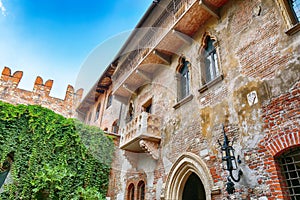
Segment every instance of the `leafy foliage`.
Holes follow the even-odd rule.
[[[112,139],[104,135],[102,131],[95,127],[86,126],[74,119],[67,119],[45,108],[38,106],[13,105],[0,102],[0,163],[3,163],[9,153],[14,153],[14,161],[11,168],[11,173],[13,177],[13,183],[5,185],[4,192],[0,194],[0,198],[5,199],[92,199],[103,199],[106,193],[108,184],[108,179],[114,146]]]

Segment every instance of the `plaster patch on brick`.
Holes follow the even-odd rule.
[[[156,187],[156,199],[160,199],[160,197],[162,193],[163,182],[162,178],[160,178],[157,180]]]
[[[168,173],[170,170],[172,166],[172,162],[170,162],[168,158],[165,156],[163,156],[162,159],[165,171]]]

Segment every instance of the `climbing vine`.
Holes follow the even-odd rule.
[[[86,126],[74,119],[67,119],[45,108],[39,106],[11,105],[0,101],[0,167],[7,159],[7,155],[13,155],[10,171],[12,178],[12,183],[4,185],[4,191],[0,195],[0,199],[88,199],[104,199],[108,185],[108,180],[112,157],[114,149],[112,138],[105,136],[101,130],[95,127]]]

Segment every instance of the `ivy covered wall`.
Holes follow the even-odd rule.
[[[7,163],[9,158],[10,166],[10,170],[13,180],[11,184],[4,184],[4,192],[0,194],[0,199],[88,199],[100,199],[104,198],[107,190],[109,173],[114,147],[112,139],[107,136],[98,128],[84,125],[74,119],[67,119],[45,108],[39,106],[11,105],[0,101],[0,167]]]

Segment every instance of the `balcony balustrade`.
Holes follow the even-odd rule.
[[[142,112],[142,113],[127,123],[125,127],[121,129],[120,148],[124,150],[135,152],[146,152],[151,154],[154,159],[158,159],[158,149],[161,138],[161,130],[160,132],[161,124],[161,119],[157,116],[146,112]]]

